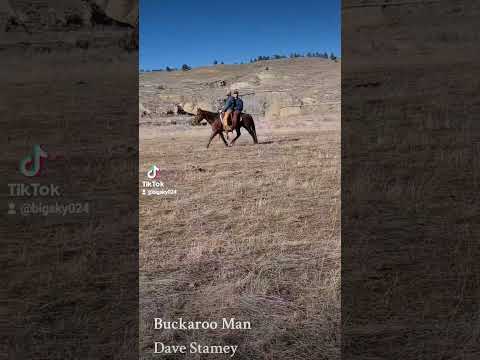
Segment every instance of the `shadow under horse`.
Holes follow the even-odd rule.
[[[236,136],[229,145],[223,135],[224,129],[223,124],[220,117],[219,113],[212,112],[204,110],[198,108],[197,113],[192,122],[192,125],[199,125],[201,121],[205,119],[212,127],[212,133],[208,142],[207,147],[208,148],[211,142],[216,135],[220,135],[221,138],[226,146],[233,146],[236,140],[240,137],[241,133],[240,129],[243,127],[247,130],[252,137],[255,144],[259,144],[258,143],[255,126],[253,118],[250,114],[242,113],[238,118],[233,120],[232,129],[236,131]]]

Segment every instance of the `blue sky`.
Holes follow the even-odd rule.
[[[341,43],[340,0],[323,1],[319,0],[241,0],[236,1],[202,0],[140,0],[140,68],[147,70],[169,67],[179,67],[185,63],[193,67],[211,65],[214,60],[222,61],[226,63],[245,62],[259,55],[283,54],[287,55],[293,52],[304,52],[315,51],[333,53],[340,57]]]

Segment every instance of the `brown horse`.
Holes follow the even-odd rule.
[[[221,138],[226,146],[233,146],[236,140],[240,137],[241,133],[240,129],[242,127],[246,129],[252,137],[255,144],[259,144],[258,143],[255,126],[252,116],[248,114],[242,113],[240,116],[238,121],[234,121],[232,125],[232,129],[235,129],[237,134],[230,144],[228,144],[223,134],[224,129],[219,113],[212,112],[203,110],[198,107],[197,114],[192,121],[192,125],[197,125],[204,119],[211,125],[212,129],[212,133],[208,142],[207,147],[208,148],[211,142],[216,135],[220,135]]]

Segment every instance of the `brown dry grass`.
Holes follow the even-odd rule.
[[[163,180],[168,187],[176,187],[177,196],[163,197],[140,196],[140,298],[141,304],[140,335],[142,359],[152,358],[154,340],[177,345],[195,341],[211,345],[240,345],[234,359],[339,359],[340,352],[340,135],[338,130],[305,129],[273,129],[259,134],[260,145],[254,146],[244,134],[235,147],[226,149],[217,138],[208,151],[205,147],[209,128],[197,128],[141,141],[140,156],[140,180],[144,180],[147,167],[156,163],[163,171]],[[236,331],[215,330],[207,331],[153,331],[153,318],[176,319],[180,316],[189,320],[220,320],[223,316],[252,321],[252,330]],[[197,358],[190,354],[181,358]]]

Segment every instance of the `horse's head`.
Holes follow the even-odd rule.
[[[202,109],[198,108],[197,111],[197,116],[196,114],[192,120],[191,124],[194,126],[200,125],[200,123],[204,118],[205,120],[205,115]]]

